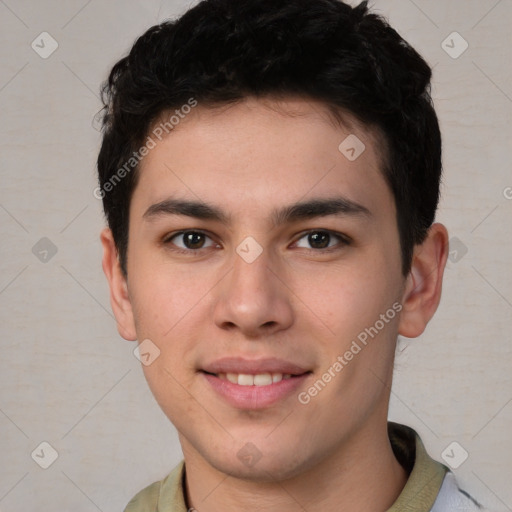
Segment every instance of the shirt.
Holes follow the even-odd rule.
[[[388,422],[388,434],[392,448],[396,458],[409,475],[407,482],[399,496],[387,512],[464,512],[483,511],[482,506],[465,491],[460,489],[454,476],[447,466],[436,461],[429,456],[417,432],[410,427],[392,422]],[[187,512],[187,508],[185,496],[185,462],[182,460],[167,477],[160,481],[154,483],[139,492],[127,505],[124,512]]]

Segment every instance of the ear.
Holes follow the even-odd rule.
[[[108,227],[102,230],[100,237],[103,248],[103,252],[102,267],[108,281],[110,290],[110,300],[112,309],[116,319],[118,332],[125,340],[134,341],[137,339],[132,307],[129,296],[126,278],[122,272],[118,257],[118,253],[111,230]]]
[[[407,279],[405,288],[402,298],[403,309],[401,313],[398,331],[400,335],[411,338],[420,336],[437,309],[441,296],[443,275],[448,255],[448,233],[444,225],[435,222],[430,228],[426,239],[422,244],[415,246],[410,274]]]

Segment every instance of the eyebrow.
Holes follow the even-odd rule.
[[[273,224],[278,225],[304,220],[333,215],[338,216],[353,216],[370,217],[372,212],[364,206],[344,197],[335,197],[333,198],[322,198],[299,202],[273,210],[270,217]],[[216,221],[226,225],[231,224],[232,216],[226,213],[216,206],[201,201],[197,201],[169,198],[152,205],[143,213],[143,218],[149,220],[162,216],[171,215],[180,215],[205,220]]]

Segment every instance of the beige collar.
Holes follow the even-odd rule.
[[[448,468],[442,464],[434,460],[428,455],[418,434],[412,428],[388,421],[388,433],[393,450],[398,460],[410,474],[407,482],[401,493],[395,502],[387,512],[426,512],[430,511],[436,499]],[[154,483],[137,494],[126,507],[124,512],[169,512],[187,512],[184,489],[185,464],[182,460],[164,480]]]

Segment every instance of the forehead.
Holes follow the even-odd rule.
[[[355,202],[374,204],[394,208],[392,198],[382,173],[383,145],[379,133],[364,125],[347,113],[336,119],[323,103],[304,99],[263,99],[249,98],[237,103],[216,107],[198,105],[188,114],[161,140],[153,136],[155,144],[141,163],[138,182],[133,199],[134,207],[143,207],[164,200],[170,195],[218,204],[235,212],[259,212],[263,206],[269,207],[313,196],[326,196],[340,193]],[[166,119],[164,115],[154,126]]]

